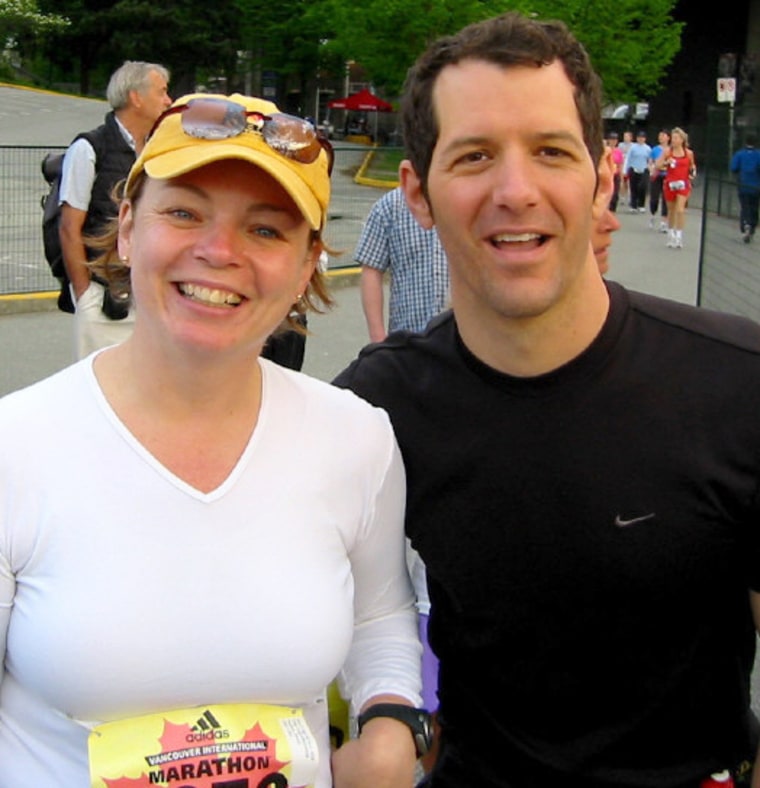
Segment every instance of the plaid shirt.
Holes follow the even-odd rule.
[[[422,332],[430,319],[448,306],[449,278],[446,257],[435,229],[425,230],[416,221],[407,206],[401,188],[396,188],[377,201],[370,211],[354,254],[356,263],[383,271],[390,269],[389,331],[403,330]]]

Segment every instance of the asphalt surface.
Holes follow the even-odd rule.
[[[34,89],[26,89],[0,83],[0,145],[58,146],[67,145],[81,131],[95,127],[101,123],[109,108],[107,101],[75,97]]]

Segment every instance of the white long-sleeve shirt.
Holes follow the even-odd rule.
[[[325,687],[343,667],[357,706],[378,692],[394,692],[419,704],[419,654],[413,596],[405,566],[403,524],[405,485],[402,464],[387,416],[351,394],[263,360],[263,403],[255,431],[235,469],[217,490],[202,494],[166,470],[128,431],[108,405],[93,374],[91,357],[36,385],[0,400],[0,650],[6,656],[0,678],[0,788],[88,788],[87,739],[91,724],[200,704],[256,702],[301,706],[320,746],[319,788],[330,786]]]

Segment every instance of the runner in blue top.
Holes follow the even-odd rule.
[[[756,136],[753,132],[746,135],[744,148],[733,155],[730,167],[731,172],[737,175],[737,183],[740,206],[740,224],[745,243],[749,243],[755,232],[758,222],[758,210],[760,203],[760,152],[756,148]]]
[[[632,211],[644,212],[647,191],[648,173],[648,163],[651,153],[651,148],[646,142],[646,134],[645,130],[639,130],[636,135],[636,140],[627,152],[624,164],[624,172],[629,177],[630,193],[630,207]]]

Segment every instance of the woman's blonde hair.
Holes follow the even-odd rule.
[[[675,127],[670,131],[671,137],[671,144],[672,142],[672,134],[679,134],[682,138],[684,147],[688,147],[689,143],[689,138],[687,132],[680,127]]]
[[[118,215],[107,223],[99,234],[85,238],[86,245],[95,251],[97,256],[88,264],[94,274],[104,281],[113,294],[120,298],[131,297],[131,282],[129,261],[120,258],[118,252],[119,219]],[[317,265],[302,296],[296,300],[279,330],[290,329],[302,334],[309,333],[299,321],[298,317],[310,311],[321,313],[328,311],[335,304],[330,294],[326,276],[320,265]],[[125,191],[126,180],[122,180],[114,186],[111,196],[118,208],[127,200],[135,207],[139,202],[144,184],[148,177],[143,171],[134,180],[128,192]],[[328,253],[333,253],[322,241],[319,231],[311,231],[311,244],[317,244]]]

